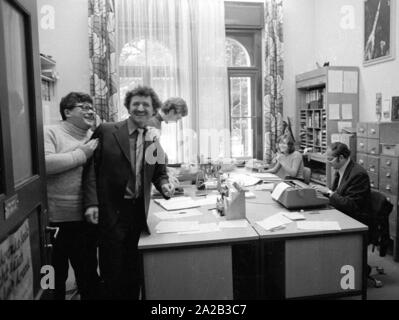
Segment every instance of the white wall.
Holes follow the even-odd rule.
[[[314,0],[283,0],[283,11],[284,57],[284,118],[289,117],[294,120],[295,125],[296,114],[295,95],[296,97],[295,80],[295,75],[316,68],[314,55],[315,37],[315,30],[314,25],[315,13]]]
[[[39,21],[39,42],[40,52],[53,57],[57,64],[56,69],[61,77],[57,82],[57,106],[61,98],[71,91],[80,91],[89,93],[90,84],[89,79],[89,57],[88,34],[88,0],[37,0]],[[49,6],[54,9],[54,29],[51,25],[51,13],[42,10],[45,6]],[[51,109],[51,119],[58,118],[58,108]]]
[[[398,38],[399,30],[398,20],[394,33],[396,37],[396,54],[397,58],[395,60],[366,67],[363,67],[363,26],[364,22],[363,13],[364,2],[359,0],[315,0],[315,27],[316,32],[315,39],[315,56],[318,61],[329,61],[334,65],[351,65],[360,67],[360,90],[359,94],[360,104],[360,121],[376,121],[375,111],[376,93],[381,92],[384,99],[399,95],[399,56],[399,42]],[[341,22],[348,12],[342,14],[341,10],[353,10],[354,26],[350,29],[343,29],[342,26],[347,24]],[[399,18],[399,5],[397,4],[395,9],[395,17]]]

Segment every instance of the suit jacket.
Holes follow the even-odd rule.
[[[100,231],[111,232],[118,221],[118,216],[120,209],[120,204],[123,202],[127,184],[131,173],[130,152],[130,147],[127,120],[117,123],[108,123],[100,125],[94,133],[92,139],[99,138],[99,144],[93,156],[85,167],[83,175],[84,201],[85,208],[92,206],[99,206],[99,223]],[[144,212],[134,214],[143,214],[147,218],[151,193],[151,184],[152,182],[162,195],[161,186],[169,181],[166,172],[166,167],[162,158],[164,158],[164,153],[158,141],[144,141],[144,155],[145,159],[142,171],[142,185],[144,196]],[[154,157],[147,158],[146,155],[151,152]],[[146,224],[145,228],[148,232],[148,227]]]
[[[370,183],[368,175],[364,168],[351,160],[344,173],[340,184],[336,191],[330,196],[330,204],[339,210],[355,218],[360,214],[368,207],[370,195]]]

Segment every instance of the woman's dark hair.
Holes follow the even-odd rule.
[[[341,155],[346,159],[348,159],[350,156],[351,152],[346,144],[340,142],[336,142],[331,144],[330,148],[334,157],[338,157]]]
[[[70,93],[61,99],[60,106],[60,113],[63,120],[66,120],[65,112],[64,111],[68,109],[69,110],[73,109],[78,103],[88,103],[93,104],[93,100],[92,100],[91,96],[85,93],[77,92],[70,92]]]
[[[277,146],[280,143],[285,141],[287,143],[288,149],[288,154],[290,154],[294,152],[295,151],[295,147],[294,142],[291,136],[289,135],[283,135],[279,137],[277,141]]]
[[[124,105],[129,111],[130,103],[131,101],[134,96],[149,97],[151,98],[154,111],[156,113],[157,110],[161,108],[162,104],[162,103],[159,98],[155,91],[150,87],[144,86],[139,86],[135,88],[134,89],[127,92],[124,101]]]

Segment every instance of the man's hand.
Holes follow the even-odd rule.
[[[87,143],[80,146],[78,148],[82,150],[85,154],[87,159],[88,159],[92,156],[98,145],[98,139],[94,139],[87,142]]]
[[[165,196],[170,197],[172,197],[174,193],[175,189],[173,185],[174,184],[168,183],[161,185],[162,191],[162,192]]]
[[[98,224],[98,207],[90,207],[86,209],[85,216],[87,222],[93,224]]]
[[[313,185],[312,188],[322,193],[322,194],[326,194],[330,196],[332,193],[332,192],[329,188],[319,185]]]

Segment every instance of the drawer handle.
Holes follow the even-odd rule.
[[[364,147],[364,143],[360,143],[360,145],[359,143],[360,147]]]
[[[371,154],[375,154],[375,149],[372,149],[371,152]]]
[[[371,187],[374,187],[374,182],[372,180],[370,183]]]
[[[376,130],[375,129],[371,129],[371,133],[374,134],[376,133]]]
[[[388,202],[392,202],[391,201],[390,197],[388,197],[386,198]]]
[[[370,166],[369,169],[370,171],[374,172],[375,171],[375,167],[374,166]]]
[[[362,133],[364,133],[365,129],[364,131],[364,128],[361,128],[358,130]]]
[[[390,178],[391,177],[391,173],[388,172],[386,175],[386,177]]]
[[[364,163],[364,161],[363,160],[359,160],[359,164],[363,165]]]
[[[386,188],[386,190],[391,190],[391,189],[390,185],[387,185]]]
[[[386,165],[389,166],[391,166],[391,161],[386,161]]]

